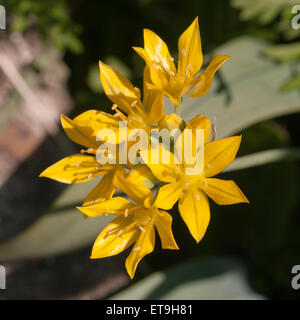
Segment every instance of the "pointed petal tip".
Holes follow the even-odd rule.
[[[197,15],[196,17],[192,23],[196,23],[195,24],[197,23],[198,24],[199,19]]]
[[[65,120],[67,117],[67,116],[62,113],[61,112],[60,117],[61,122]]]
[[[69,117],[63,114],[61,114],[60,117],[61,124],[64,129],[65,127],[65,126],[68,121],[72,121]]]
[[[41,178],[46,176],[44,174],[45,170],[37,176],[39,177],[37,178]]]

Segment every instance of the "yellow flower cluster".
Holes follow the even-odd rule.
[[[143,79],[143,97],[138,89],[116,70],[100,61],[100,79],[106,95],[112,102],[113,115],[97,110],[91,110],[83,113],[72,120],[63,115],[61,119],[62,125],[69,138],[76,143],[84,147],[79,154],[72,155],[63,159],[46,169],[40,176],[49,178],[65,183],[83,183],[99,176],[103,177],[98,184],[87,196],[79,210],[87,217],[96,217],[104,215],[112,215],[116,216],[99,235],[94,244],[91,258],[96,259],[115,255],[134,245],[125,263],[129,276],[133,278],[139,261],[155,249],[155,229],[160,237],[162,249],[179,249],[172,233],[172,216],[166,211],[172,208],[177,201],[180,214],[194,239],[198,242],[203,238],[210,220],[210,210],[207,196],[220,205],[226,205],[249,201],[234,182],[212,178],[230,164],[234,160],[242,138],[238,136],[215,140],[211,122],[207,117],[199,115],[186,124],[178,114],[164,114],[164,97],[168,97],[177,107],[183,96],[200,97],[209,91],[215,72],[230,57],[223,55],[215,56],[204,72],[198,76],[203,60],[198,19],[196,19],[180,37],[178,43],[178,64],[177,68],[165,42],[150,30],[144,29],[144,48],[133,48],[146,62]],[[106,141],[98,135],[99,131],[106,130],[106,139],[113,132],[116,136],[114,143],[119,146],[126,141],[126,151],[132,144],[129,130],[121,134],[120,122],[126,122],[129,129],[143,129],[149,137],[152,129],[191,129],[194,134],[196,129],[204,129],[204,144],[201,150],[204,155],[203,171],[199,174],[188,174],[191,164],[177,162],[178,153],[166,151],[171,163],[153,164],[147,160],[148,154],[147,150],[137,150],[136,157],[142,161],[133,164],[120,161],[121,153],[116,154],[117,163],[99,163],[97,156],[98,149]],[[184,136],[179,136],[173,145],[181,152],[184,144],[180,146],[177,141],[184,141]],[[114,195],[117,189],[129,197]],[[158,185],[155,196],[152,187]],[[200,151],[192,145],[196,153]]]

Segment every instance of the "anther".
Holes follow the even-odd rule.
[[[134,86],[134,91],[137,97],[138,95],[139,99],[141,95],[140,90],[139,88],[135,87]]]
[[[159,68],[156,64],[152,64],[154,69],[157,71],[159,70]]]
[[[141,247],[135,247],[137,248],[133,248],[132,251],[140,251],[141,249]]]
[[[146,232],[146,230],[141,226],[139,226],[139,228],[142,232]]]
[[[128,208],[126,208],[124,213],[125,219],[128,215]]]
[[[113,110],[114,110],[118,107],[117,104],[112,104],[114,105],[110,108]]]
[[[135,107],[138,101],[136,100],[135,100],[131,103],[131,107]]]
[[[191,183],[187,182],[184,187],[185,191],[189,186],[190,184]]]
[[[81,165],[82,161],[80,161],[76,163],[76,167],[79,167]]]
[[[122,233],[123,235],[124,229],[123,231],[122,229],[118,231],[116,235],[116,237],[119,237]]]
[[[117,117],[119,117],[123,114],[121,112],[117,112],[112,116]]]
[[[174,58],[170,56],[169,56],[166,58],[170,61],[174,61]]]
[[[185,49],[183,47],[181,51],[183,56],[186,56],[187,55]]]

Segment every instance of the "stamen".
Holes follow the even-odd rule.
[[[132,251],[140,251],[141,249],[141,247],[135,247],[137,248],[133,248]]]
[[[142,232],[146,232],[146,230],[141,226],[139,226],[139,228]]]
[[[174,58],[170,56],[169,56],[166,58],[170,61],[174,61]]]
[[[109,215],[109,209],[106,209],[104,215],[107,216]]]
[[[191,66],[191,64],[188,64],[185,72],[187,77],[189,74],[188,75],[189,71],[189,70]]]
[[[187,55],[185,49],[183,47],[181,51],[183,56],[186,56]]]
[[[173,76],[176,74],[173,72],[174,71],[169,70],[169,74]]]
[[[196,200],[199,201],[200,199],[200,195],[198,194],[196,194]]]
[[[116,235],[116,237],[119,237],[122,233],[123,235],[124,229],[123,231],[122,229],[118,231]]]
[[[187,182],[184,187],[184,191],[185,190],[189,187],[190,183],[188,182]]]
[[[90,179],[92,178],[93,174],[91,172],[90,175],[89,173],[87,178]]]
[[[119,117],[123,114],[121,112],[117,112],[112,116],[117,117]]]
[[[117,104],[113,104],[114,105],[110,108],[114,111],[118,106]]]
[[[138,101],[136,100],[135,100],[131,103],[131,107],[135,107]]]
[[[80,161],[76,163],[76,167],[79,167],[81,165],[82,161]]]
[[[140,89],[136,87],[134,87],[134,91],[136,95],[136,96],[140,98],[141,96]]]
[[[124,214],[125,219],[128,215],[128,208],[126,208]]]
[[[203,182],[204,186],[207,187],[208,185],[207,181],[204,179]]]
[[[153,68],[157,71],[159,70],[159,68],[156,64],[152,64]]]

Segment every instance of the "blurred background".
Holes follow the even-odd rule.
[[[6,29],[0,31],[0,263],[6,270],[6,290],[0,290],[0,299],[202,299],[299,299],[299,291],[292,288],[292,267],[300,263],[299,131],[300,115],[300,29],[292,29],[291,22],[294,16],[291,9],[298,2],[291,0],[219,0],[203,1],[135,0],[123,1],[43,0],[1,0],[6,10]],[[204,238],[197,246],[179,217],[176,205],[173,210],[174,222],[174,233],[181,250],[174,252],[160,249],[158,240],[155,251],[140,263],[135,279],[131,282],[125,271],[124,261],[129,251],[114,257],[98,260],[89,260],[93,240],[109,220],[105,217],[84,220],[76,208],[96,182],[69,186],[38,177],[39,173],[56,161],[80,150],[80,146],[74,144],[63,133],[59,120],[61,112],[73,117],[88,109],[110,110],[111,103],[104,94],[99,80],[98,59],[116,68],[137,86],[141,88],[144,63],[130,47],[143,45],[143,28],[148,28],[160,35],[168,45],[172,56],[177,57],[177,39],[198,15],[199,21],[206,64],[215,53],[228,54],[232,57],[217,74],[211,91],[204,98],[183,100],[183,115],[186,121],[199,113],[210,116],[217,126],[217,138],[242,133],[243,139],[238,161],[221,178],[235,180],[250,200],[250,205],[218,206],[211,202],[211,223]]]

